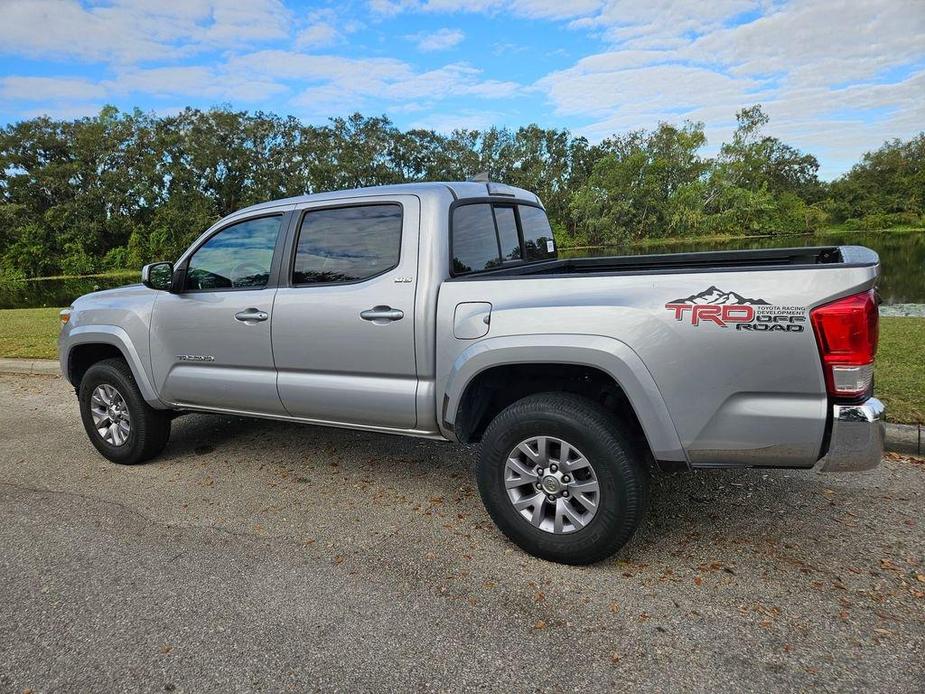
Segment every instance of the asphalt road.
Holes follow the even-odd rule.
[[[592,690],[612,688],[659,691],[758,690],[923,691],[925,685],[925,463],[892,455],[877,471],[850,476],[787,471],[728,471],[658,477],[653,482],[651,509],[640,532],[615,560],[577,569],[548,563],[524,555],[495,530],[480,504],[470,472],[474,453],[436,442],[223,417],[189,416],[176,420],[171,442],[162,459],[130,469],[100,459],[81,431],[74,396],[62,379],[4,375],[0,385],[0,691],[207,691]]]

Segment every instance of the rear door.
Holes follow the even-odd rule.
[[[381,427],[409,429],[416,425],[415,399],[417,384],[414,337],[414,301],[416,281],[420,203],[416,196],[404,195],[321,203],[301,210],[275,302],[272,335],[280,398],[290,415],[319,421]]]
[[[178,293],[160,292],[153,308],[150,336],[153,372],[161,398],[170,404],[269,414],[285,413],[276,391],[276,374],[270,340],[273,306],[281,254],[278,239],[289,220],[289,214],[274,214],[234,222],[218,230],[200,244],[180,267],[185,269],[183,286]]]

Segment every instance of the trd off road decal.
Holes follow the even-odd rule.
[[[805,308],[797,306],[776,306],[763,299],[746,298],[734,292],[726,292],[712,286],[702,292],[685,298],[677,299],[666,304],[665,308],[673,312],[677,321],[688,321],[694,326],[710,324],[725,328],[734,325],[736,330],[759,332],[804,332],[806,320]]]

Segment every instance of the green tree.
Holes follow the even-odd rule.
[[[701,155],[706,141],[702,123],[671,124],[615,135],[595,145],[564,130],[539,127],[464,129],[446,135],[420,128],[402,131],[385,116],[366,117],[358,113],[320,125],[305,125],[295,118],[217,108],[204,111],[190,108],[166,117],[105,107],[96,116],[67,121],[39,117],[0,127],[0,273],[4,278],[65,272],[78,273],[140,265],[151,260],[176,258],[201,232],[224,215],[256,202],[320,191],[420,180],[462,180],[485,170],[492,179],[534,190],[543,200],[559,244],[616,243],[636,238],[717,233],[730,234],[809,231],[818,227],[827,217],[863,228],[925,223],[925,132],[906,142],[894,140],[869,153],[842,178],[826,186],[818,180],[816,158],[763,133],[769,119],[759,105],[739,111],[735,133],[713,159]]]
[[[707,165],[698,153],[705,143],[703,123],[688,123],[678,127],[662,122],[654,132],[637,131],[603,141],[601,148],[604,153],[593,165],[591,173],[571,196],[570,210],[577,227],[583,229],[590,243],[613,243],[635,238],[666,236],[687,229],[692,220],[677,214],[680,200],[697,203],[698,195],[692,195]]]
[[[925,131],[905,142],[896,139],[886,142],[877,150],[865,154],[860,162],[851,168],[849,172],[832,183],[829,192],[829,203],[833,218],[839,222],[850,220],[854,226],[866,228],[881,228],[898,224],[916,226],[925,225]]]

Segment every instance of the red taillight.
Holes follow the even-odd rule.
[[[857,397],[870,391],[873,375],[873,363],[879,335],[879,314],[874,290],[865,292],[840,299],[812,310],[810,316],[823,363],[828,393],[835,397]]]

